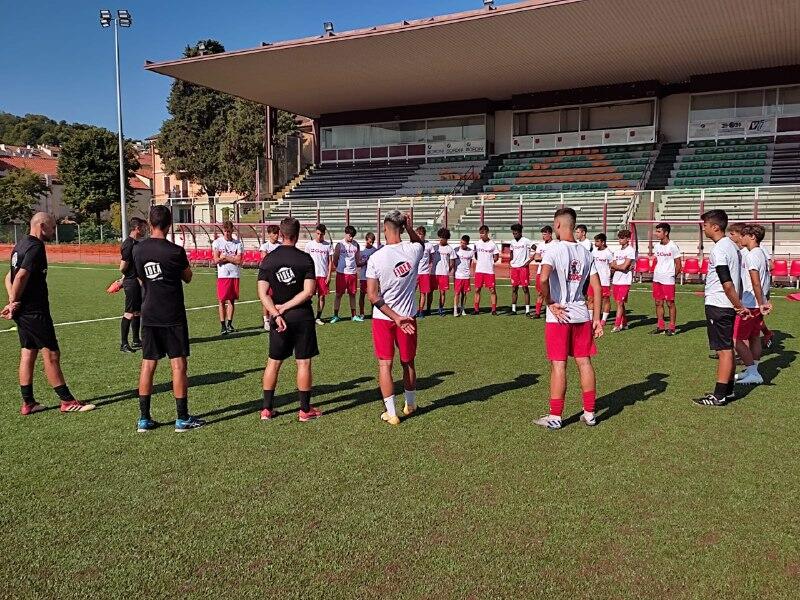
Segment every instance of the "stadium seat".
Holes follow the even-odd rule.
[[[779,279],[789,279],[789,272],[788,261],[781,259],[777,259],[773,261],[772,274],[771,272],[773,280]]]
[[[636,262],[635,267],[635,272],[639,277],[639,282],[641,283],[644,275],[652,273],[650,257],[646,256],[639,256]]]
[[[684,262],[681,274],[681,285],[685,282],[686,277],[691,275],[696,276],[701,276],[701,271],[700,264],[697,258],[687,258]]]
[[[800,260],[794,259],[796,260],[792,260],[789,272],[790,281],[794,280],[796,287],[800,289]]]

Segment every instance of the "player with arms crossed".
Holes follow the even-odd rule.
[[[233,321],[236,301],[239,297],[240,270],[243,259],[243,245],[241,241],[233,238],[234,227],[232,221],[225,221],[222,225],[223,236],[216,238],[212,244],[213,260],[217,267],[217,287],[218,307],[221,330],[221,335],[226,335],[235,332]]]
[[[267,240],[259,246],[261,262],[269,255],[269,253],[280,247],[279,238],[280,229],[277,225],[271,224],[266,228],[267,236]],[[263,326],[265,330],[269,331],[270,321],[269,316],[265,308],[263,311]]]
[[[489,226],[483,225],[479,229],[479,239],[474,246],[476,258],[474,306],[474,314],[478,315],[480,311],[480,304],[481,290],[485,287],[489,289],[491,305],[491,314],[497,317],[497,299],[495,273],[495,264],[501,257],[496,243],[489,238]]]
[[[433,259],[436,252],[436,244],[426,240],[426,227],[420,226],[415,229],[418,235],[424,244],[425,250],[420,261],[418,279],[419,295],[419,310],[417,314],[417,318],[423,318],[429,314],[433,296],[434,282],[434,275],[432,274],[433,264]]]
[[[611,278],[610,264],[613,260],[613,253],[607,246],[607,237],[603,232],[594,236],[594,248],[592,251],[592,256],[594,263],[601,285],[601,298],[593,296],[593,288],[589,288],[589,296],[590,304],[589,308],[590,316],[601,313],[601,324],[604,328],[610,312]]]
[[[311,257],[296,248],[300,230],[299,220],[289,217],[281,221],[280,227],[284,243],[260,263],[258,278],[258,293],[260,301],[274,321],[270,328],[269,356],[262,380],[263,397],[261,415],[262,420],[272,419],[277,413],[273,408],[274,394],[282,362],[294,354],[297,366],[297,386],[300,409],[298,413],[298,421],[305,422],[318,417],[323,413],[311,405],[312,376],[311,359],[319,354],[311,299],[314,294],[316,282],[316,268]]]
[[[522,287],[525,300],[525,314],[530,315],[530,270],[529,266],[532,261],[536,247],[528,238],[522,235],[523,229],[522,225],[518,223],[511,226],[513,240],[510,245],[510,276],[512,288],[511,315],[517,315],[518,289]]]
[[[137,275],[143,286],[144,296],[142,308],[142,361],[139,382],[139,397],[140,415],[136,430],[141,433],[154,429],[158,425],[151,417],[150,408],[154,374],[159,360],[165,356],[169,357],[172,374],[172,384],[176,405],[175,432],[184,432],[201,427],[206,422],[188,413],[188,357],[190,353],[188,327],[182,284],[192,282],[192,271],[184,248],[168,241],[166,237],[172,224],[171,210],[166,206],[158,205],[151,208],[149,218],[151,233],[150,238],[138,244],[134,251],[134,263]]]
[[[630,245],[631,232],[627,230],[620,230],[617,235],[620,248],[614,252],[614,259],[610,266],[612,274],[612,291],[616,307],[615,325],[611,333],[616,333],[628,328],[626,313],[626,305],[633,278],[633,269],[635,258],[635,251]]]
[[[60,365],[60,352],[50,311],[49,296],[46,278],[48,265],[44,242],[55,238],[56,222],[52,215],[40,211],[31,218],[29,234],[16,243],[11,254],[10,269],[5,278],[5,285],[8,296],[8,303],[0,312],[1,317],[15,320],[21,348],[19,368],[19,381],[22,398],[21,415],[25,416],[43,411],[45,407],[35,400],[33,390],[33,373],[38,355],[41,350],[46,378],[60,399],[60,412],[85,412],[94,409],[95,405],[76,400],[67,386]]]
[[[539,229],[542,236],[542,242],[536,245],[536,251],[534,256],[534,260],[537,264],[536,287],[537,295],[537,299],[534,313],[529,316],[532,318],[540,319],[543,300],[540,289],[540,282],[541,264],[548,250],[554,242],[553,237],[553,228],[548,225]]]
[[[323,325],[322,315],[325,307],[326,297],[329,292],[329,282],[333,264],[332,259],[332,248],[330,243],[326,241],[325,236],[327,229],[324,224],[318,224],[315,230],[315,239],[307,243],[305,247],[305,252],[309,254],[314,262],[315,268],[317,303],[316,324]]]
[[[424,249],[424,244],[412,227],[411,216],[394,210],[384,218],[385,245],[371,257],[367,267],[368,294],[373,307],[372,333],[375,353],[379,363],[379,384],[385,409],[381,416],[382,421],[397,426],[400,422],[396,412],[392,371],[395,349],[397,345],[403,370],[404,396],[405,402],[403,413],[409,417],[416,409],[416,378],[415,360],[417,345],[417,328],[415,316],[417,312],[416,287],[418,266]],[[401,236],[404,229],[409,234],[410,242],[402,241]]]
[[[366,270],[369,258],[380,248],[375,245],[376,237],[374,233],[368,232],[365,236],[365,246],[360,253],[361,260],[359,266],[359,314],[362,321],[365,317],[365,300],[367,293],[367,285]]]
[[[440,228],[437,233],[439,241],[432,259],[434,265],[433,270],[439,295],[439,303],[438,316],[445,316],[445,309],[446,293],[450,287],[450,273],[455,269],[455,249],[449,245],[449,240],[451,236],[451,232],[446,228]]]
[[[145,220],[134,216],[130,221],[130,233],[128,238],[122,243],[120,251],[121,257],[119,269],[123,276],[121,281],[125,299],[124,313],[121,322],[121,344],[119,349],[123,352],[130,353],[141,348],[140,329],[140,313],[142,301],[142,288],[137,278],[133,262],[133,250],[136,245],[146,235],[147,225]],[[131,329],[133,336],[132,344],[128,345],[128,336]]]
[[[460,316],[465,314],[465,304],[467,294],[470,290],[471,264],[476,255],[476,251],[470,244],[470,237],[467,235],[462,235],[460,242],[460,246],[456,249],[454,257],[454,316]]]
[[[576,213],[572,208],[561,208],[554,213],[554,229],[559,240],[547,252],[543,260],[541,274],[541,285],[542,295],[547,307],[545,331],[546,354],[551,366],[550,389],[550,413],[536,420],[534,424],[551,429],[560,429],[567,388],[566,374],[568,357],[573,357],[578,368],[582,393],[583,413],[580,420],[589,426],[595,425],[596,379],[591,357],[596,354],[594,339],[603,335],[603,330],[598,314],[591,320],[583,291],[591,285],[593,297],[600,298],[601,286],[590,252],[575,241],[574,232]]]
[[[662,334],[670,336],[675,335],[677,314],[675,299],[676,279],[680,274],[682,266],[681,252],[676,243],[670,240],[671,226],[667,223],[658,223],[655,229],[655,236],[659,243],[655,246],[654,251],[656,258],[656,264],[653,272],[652,295],[655,303],[657,320],[657,328],[650,333],[657,335]],[[665,318],[665,302],[668,306],[670,320],[669,329],[666,329]]]
[[[356,323],[364,320],[356,315],[356,307],[355,298],[358,275],[357,274],[358,265],[361,261],[359,244],[354,239],[356,228],[348,225],[344,230],[345,236],[335,247],[333,258],[333,262],[336,266],[336,270],[334,314],[329,322],[334,323],[339,321],[339,310],[342,297],[346,292],[349,298],[351,312],[351,320]]]

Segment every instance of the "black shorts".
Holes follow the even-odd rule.
[[[36,312],[34,313],[20,314],[14,317],[18,332],[21,348],[39,350],[45,348],[52,351],[58,352],[59,348],[52,319],[49,313],[44,313]]]
[[[319,354],[316,333],[316,326],[314,320],[306,320],[297,322],[287,323],[287,329],[283,332],[278,332],[273,321],[270,330],[269,359],[284,361],[294,354],[295,358],[299,360],[310,359]]]
[[[142,358],[148,360],[158,360],[167,356],[171,359],[190,356],[190,349],[188,328],[186,324],[165,327],[151,326],[141,326]]]
[[[707,331],[710,349],[715,351],[730,350],[734,348],[733,336],[736,313],[733,308],[724,308],[706,305],[705,308],[705,313],[707,321]]]
[[[123,284],[123,289],[125,296],[125,300],[124,313],[138,313],[141,311],[142,301],[142,289],[138,282],[136,282],[129,284]]]

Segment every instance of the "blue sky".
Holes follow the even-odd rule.
[[[90,123],[116,130],[113,42],[113,31],[100,28],[98,17],[100,8],[127,8],[135,18],[133,28],[121,30],[121,55],[124,125],[126,137],[143,138],[156,133],[167,115],[165,105],[171,79],[143,70],[145,59],[157,61],[178,58],[186,45],[207,38],[219,39],[228,50],[258,46],[261,41],[275,41],[320,34],[323,21],[333,20],[337,31],[479,8],[483,0],[380,0],[376,2],[347,0],[233,0],[229,2],[178,0],[117,0],[116,4],[101,0],[30,0],[26,2],[0,0],[0,37],[4,44],[4,57],[0,62],[0,110],[20,115],[28,113],[44,114],[54,119]],[[506,4],[509,0],[498,0],[496,4]]]

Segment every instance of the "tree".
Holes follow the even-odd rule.
[[[0,142],[20,146],[43,144],[52,145],[61,145],[76,132],[87,129],[92,126],[76,123],[70,124],[65,121],[57,122],[43,115],[28,114],[23,117],[0,111]]]
[[[40,175],[28,169],[11,170],[7,175],[0,177],[0,223],[19,222],[24,223],[30,220],[35,211],[36,203],[48,194],[49,189]]]
[[[93,215],[99,222],[101,213],[120,201],[118,147],[117,137],[106,129],[92,128],[75,133],[64,145],[59,158],[59,177],[63,185],[63,201],[74,210],[77,219],[82,220]],[[140,165],[132,145],[127,142],[125,150],[126,185],[125,194],[129,202],[133,197],[133,193],[128,182]]]

